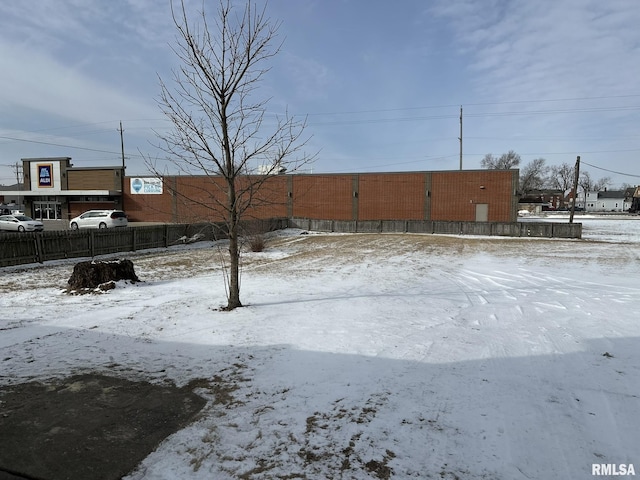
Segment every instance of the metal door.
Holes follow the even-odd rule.
[[[476,222],[487,222],[488,220],[488,209],[489,205],[487,204],[476,204]]]

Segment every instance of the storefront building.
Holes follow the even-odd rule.
[[[8,191],[0,192],[6,198],[17,199],[24,207],[25,214],[39,220],[68,220],[89,209],[122,209],[123,167],[74,167],[70,157],[52,157],[50,158],[30,158],[22,159],[24,178],[22,189],[18,191]]]

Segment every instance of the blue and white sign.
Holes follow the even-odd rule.
[[[53,188],[53,164],[49,163],[50,164],[38,164],[37,166],[38,184],[38,188]]]
[[[161,178],[132,178],[130,181],[130,190],[131,194],[163,194],[163,184]]]

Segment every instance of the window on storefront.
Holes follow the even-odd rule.
[[[33,215],[34,219],[41,220],[59,220],[62,218],[61,203],[54,201],[37,201],[33,203]]]

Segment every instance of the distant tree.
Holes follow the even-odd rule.
[[[301,139],[305,124],[285,115],[265,121],[267,97],[262,97],[256,92],[260,81],[269,70],[267,63],[278,53],[280,45],[273,45],[279,27],[265,16],[265,8],[258,9],[252,0],[246,0],[243,11],[234,12],[235,0],[218,0],[216,19],[210,29],[204,9],[210,2],[203,2],[198,22],[191,23],[183,1],[172,7],[173,22],[177,32],[173,50],[181,64],[173,73],[174,88],[170,88],[160,79],[161,93],[158,104],[173,126],[169,133],[159,133],[160,147],[179,170],[186,173],[204,175],[210,178],[210,188],[187,199],[211,210],[212,216],[224,218],[229,239],[229,269],[226,277],[228,310],[241,307],[239,270],[241,221],[259,199],[261,189],[270,178],[284,170],[294,171],[312,158],[298,154],[306,142]],[[258,165],[269,165],[260,175],[252,175]]]
[[[566,163],[562,163],[564,164],[551,166],[549,172],[548,183],[551,188],[564,191],[572,189],[575,175],[574,167]]]
[[[579,180],[579,186],[582,190],[584,192],[590,192],[594,190],[592,188],[594,183],[588,171],[585,171],[581,173]]]
[[[610,177],[604,177],[596,181],[592,179],[588,171],[585,171],[580,174],[579,185],[583,192],[598,192],[603,190],[609,186],[612,182]]]
[[[534,190],[539,190],[544,188],[546,180],[546,176],[549,168],[546,165],[546,160],[543,158],[538,158],[533,160],[524,166],[520,171],[519,188],[520,192],[525,194]]]
[[[602,191],[606,189],[611,185],[612,181],[610,177],[603,177],[601,178],[595,182],[593,188],[595,189],[592,191]]]
[[[494,157],[492,154],[488,154],[482,159],[481,164],[482,168],[491,169],[502,170],[506,170],[510,169],[515,168],[520,164],[521,160],[520,156],[512,150],[507,153],[503,154],[499,157]]]

